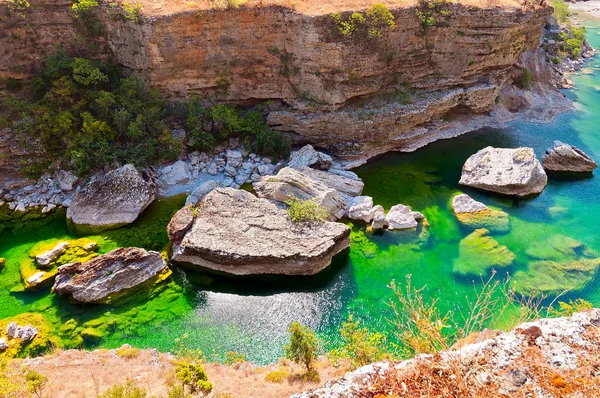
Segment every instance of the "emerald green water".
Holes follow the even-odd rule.
[[[210,359],[222,358],[226,351],[240,351],[254,362],[265,363],[282,357],[289,322],[299,320],[318,331],[328,347],[334,347],[339,324],[351,311],[377,331],[392,332],[384,317],[390,312],[386,303],[391,293],[387,286],[393,278],[401,282],[410,273],[415,286],[425,286],[424,295],[438,299],[443,310],[464,307],[467,300],[474,297],[473,286],[481,283],[480,277],[456,276],[451,270],[459,252],[459,242],[472,231],[459,225],[450,209],[450,198],[460,191],[510,215],[511,232],[490,234],[500,243],[507,246],[516,256],[513,266],[498,271],[499,275],[512,275],[527,268],[533,259],[525,251],[559,234],[574,238],[600,254],[599,226],[600,222],[600,180],[597,176],[571,177],[551,176],[547,188],[536,198],[524,200],[506,198],[457,187],[461,168],[468,156],[485,146],[508,147],[531,146],[539,158],[555,139],[579,146],[591,156],[600,160],[600,61],[596,58],[588,62],[589,74],[574,75],[575,89],[565,94],[576,99],[577,110],[560,116],[551,124],[543,125],[519,122],[505,129],[486,129],[451,140],[434,143],[412,154],[387,154],[356,170],[365,183],[365,193],[387,208],[400,202],[424,213],[431,225],[428,237],[409,232],[374,235],[366,232],[364,225],[353,226],[351,249],[335,258],[331,267],[315,277],[299,278],[231,278],[173,269],[173,274],[160,289],[117,307],[74,305],[44,289],[38,292],[20,293],[10,291],[21,285],[19,269],[22,262],[30,262],[29,251],[37,243],[70,239],[62,213],[48,219],[5,222],[0,234],[0,256],[7,259],[6,268],[0,272],[0,319],[28,312],[41,313],[49,320],[55,343],[70,347],[117,347],[124,343],[166,351],[174,349],[176,339],[187,334],[186,345],[203,350]],[[101,253],[119,246],[138,246],[160,251],[167,242],[165,228],[170,216],[182,205],[183,197],[154,203],[134,225],[90,238],[99,241]],[[600,306],[600,280],[596,277],[579,290],[568,293],[563,299],[582,297]],[[600,22],[587,21],[589,42],[600,49]],[[80,331],[91,326],[105,336],[98,342],[81,340]]]

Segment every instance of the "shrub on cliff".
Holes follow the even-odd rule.
[[[210,393],[213,388],[213,384],[208,381],[208,376],[200,363],[196,363],[181,361],[176,363],[175,370],[177,379],[182,383],[184,393],[187,389],[191,394],[201,394],[204,396]]]
[[[515,77],[514,83],[516,86],[522,89],[529,89],[534,79],[532,72],[528,69],[526,67],[516,79]]]
[[[389,9],[384,4],[374,4],[364,14],[359,12],[353,12],[346,18],[340,13],[335,13],[331,14],[331,18],[336,27],[337,32],[344,37],[362,36],[364,37],[377,38],[381,37],[386,30],[391,29],[395,26],[395,18]]]
[[[317,357],[319,349],[319,342],[314,331],[296,321],[290,324],[288,330],[290,334],[290,343],[285,346],[286,358],[306,367],[308,373],[314,371],[312,367]]]
[[[563,0],[552,0],[552,4],[554,8],[554,12],[553,14],[556,20],[560,23],[565,23],[567,20],[569,15],[568,4]]]

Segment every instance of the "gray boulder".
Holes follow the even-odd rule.
[[[192,167],[187,163],[182,160],[180,160],[170,165],[165,167],[160,171],[159,175],[159,179],[162,185],[171,186],[181,184],[187,184],[193,179],[192,174]]]
[[[221,182],[214,180],[208,180],[199,185],[186,200],[186,205],[191,204],[196,205],[205,195],[209,193],[213,190],[217,188],[222,186]]]
[[[61,295],[68,295],[78,302],[89,303],[109,303],[117,301],[138,286],[157,278],[159,274],[167,268],[166,262],[158,252],[149,251],[139,248],[120,248],[95,258],[85,263],[77,262],[59,267],[54,285],[53,291]]]
[[[227,157],[226,165],[230,167],[237,168],[242,165],[243,159],[243,155],[241,151],[237,150],[233,150],[229,149],[226,153],[226,159]]]
[[[388,225],[388,230],[401,230],[415,228],[418,226],[418,220],[422,220],[424,218],[422,214],[418,212],[413,212],[409,206],[399,204],[392,207],[386,215],[385,219]]]
[[[542,164],[544,168],[549,171],[580,172],[591,172],[598,167],[597,163],[581,150],[574,146],[557,141],[554,141],[554,146],[548,149],[542,158]]]
[[[15,339],[21,339],[24,344],[32,340],[36,337],[38,333],[38,329],[30,325],[27,325],[23,327],[19,326],[16,322],[11,322],[7,327],[7,334],[10,338]]]
[[[467,194],[460,194],[453,197],[452,202],[452,208],[455,214],[464,213],[474,213],[480,211],[488,210],[488,207],[484,204],[473,199]]]
[[[74,189],[74,184],[78,181],[78,177],[71,173],[64,170],[60,170],[55,173],[55,177],[59,186],[62,191],[70,191]]]
[[[6,338],[0,338],[0,352],[2,352],[8,349],[9,347],[7,343]]]
[[[78,233],[97,232],[126,225],[135,221],[142,211],[155,199],[155,189],[153,185],[146,181],[133,165],[126,165],[118,169],[111,171],[104,176],[97,179],[76,194],[69,207],[66,215],[69,222]]]
[[[280,170],[276,176],[268,176],[262,177],[260,181],[253,184],[254,190],[257,196],[283,203],[291,199],[296,198],[303,200],[313,199],[330,213],[332,219],[339,219],[343,217],[347,208],[347,204],[336,190],[331,188],[320,182],[314,180],[305,174],[291,168],[287,167]]]
[[[373,216],[372,209],[373,211],[373,198],[369,196],[358,196],[352,199],[348,212],[348,217],[353,220],[358,220],[363,221],[366,223],[371,223]]]
[[[532,148],[500,148],[486,147],[467,159],[463,167],[459,184],[503,194],[523,197],[542,192],[547,183],[547,176]]]
[[[316,274],[330,264],[333,256],[349,246],[350,229],[341,223],[329,222],[305,223],[293,223],[286,212],[268,200],[259,198],[248,192],[229,188],[219,188],[207,195],[198,206],[196,219],[192,227],[180,243],[174,244],[172,261],[194,267],[200,267],[236,275],[265,274],[298,275],[309,275]]]
[[[295,169],[303,167],[308,167],[323,170],[329,170],[332,165],[332,159],[329,155],[316,151],[312,145],[306,145],[300,149],[291,153],[288,166]]]
[[[346,175],[333,173],[330,171],[324,171],[306,167],[301,167],[296,169],[314,180],[322,183],[328,187],[336,190],[339,192],[352,197],[360,196],[364,188],[364,183],[358,178],[350,178]]]

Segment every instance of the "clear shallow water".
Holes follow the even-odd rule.
[[[542,125],[519,122],[506,129],[486,129],[451,140],[438,142],[411,154],[387,154],[356,170],[365,182],[365,193],[387,208],[398,203],[406,204],[426,215],[431,225],[428,240],[413,233],[368,234],[363,226],[353,226],[351,249],[335,258],[333,265],[318,276],[306,278],[231,278],[177,270],[161,290],[119,307],[74,305],[49,293],[49,289],[33,293],[10,293],[11,289],[20,284],[19,265],[30,260],[29,251],[37,242],[70,239],[63,217],[19,224],[13,221],[0,236],[0,257],[8,258],[6,268],[0,272],[0,319],[28,312],[41,312],[50,323],[54,334],[66,346],[94,346],[115,347],[125,343],[141,347],[155,347],[164,351],[173,349],[176,339],[187,334],[186,345],[201,349],[211,358],[222,358],[226,351],[240,351],[253,361],[263,363],[273,361],[282,356],[289,322],[299,320],[317,330],[329,347],[334,346],[339,325],[349,312],[356,314],[375,330],[392,332],[384,317],[390,312],[386,303],[391,294],[388,285],[392,278],[402,282],[409,273],[416,287],[426,285],[424,295],[439,298],[443,310],[464,306],[467,299],[473,297],[473,283],[480,284],[480,278],[458,277],[452,273],[453,263],[458,256],[459,242],[472,231],[459,225],[450,209],[450,200],[455,193],[462,191],[510,215],[511,229],[507,234],[491,234],[500,243],[507,246],[516,256],[514,265],[499,272],[513,274],[525,269],[532,260],[525,252],[533,245],[560,234],[574,238],[600,254],[600,180],[597,176],[577,178],[551,176],[548,187],[535,199],[517,200],[459,188],[457,183],[462,165],[469,155],[488,145],[499,147],[531,146],[539,158],[555,139],[577,145],[594,158],[600,159],[600,60],[594,58],[586,66],[592,73],[574,76],[575,89],[565,94],[576,99],[577,110],[558,117],[552,124]],[[167,242],[165,227],[170,215],[183,204],[181,197],[155,204],[132,226],[95,237],[103,253],[119,246],[139,246],[159,251]],[[582,289],[568,294],[566,298],[582,297],[600,306],[600,281],[597,276]],[[104,338],[98,343],[82,342],[67,324],[74,322],[77,328],[93,327],[102,331]],[[600,23],[587,21],[589,41],[600,49]]]

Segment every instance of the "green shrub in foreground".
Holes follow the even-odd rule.
[[[308,373],[309,372],[314,371],[313,366],[318,354],[319,348],[319,342],[314,331],[296,321],[290,324],[288,330],[290,334],[290,343],[285,346],[286,358],[291,360],[306,367]]]
[[[307,200],[303,201],[297,198],[294,198],[284,202],[289,206],[288,213],[293,222],[322,222],[329,217],[329,212],[314,200]]]

